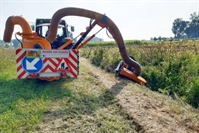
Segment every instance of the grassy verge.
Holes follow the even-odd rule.
[[[142,71],[141,76],[147,80],[148,84],[152,90],[158,91],[165,94],[173,96],[178,95],[182,99],[194,107],[198,108],[199,104],[199,97],[198,99],[199,91],[199,63],[198,65],[199,58],[198,53],[199,45],[198,41],[186,40],[188,41],[162,42],[157,45],[152,44],[142,45],[127,45],[127,50],[129,54],[135,57],[137,61],[142,65]],[[92,63],[104,69],[109,72],[113,72],[119,62],[121,58],[119,51],[117,47],[107,47],[97,46],[95,47],[90,47],[82,49],[82,55],[85,57],[90,59]]]
[[[8,49],[0,49],[0,86],[0,132],[12,133],[23,132],[51,132],[55,131],[76,132],[86,132],[90,131],[101,132],[134,132],[131,121],[124,111],[117,105],[117,102],[114,97],[100,81],[86,68],[80,65],[80,70],[81,74],[78,79],[65,79],[54,82],[46,82],[38,80],[20,80],[16,79],[16,68],[14,50]]]

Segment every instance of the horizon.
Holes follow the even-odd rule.
[[[138,0],[116,1],[111,0],[107,1],[102,0],[100,1],[94,1],[86,0],[88,1],[69,0],[65,1],[59,0],[56,1],[52,0],[47,1],[31,0],[32,1],[24,0],[17,1],[13,0],[0,0],[0,19],[0,39],[3,40],[3,34],[5,26],[5,23],[8,17],[14,15],[14,16],[21,15],[29,22],[34,23],[37,18],[51,18],[54,13],[58,10],[62,8],[69,7],[75,7],[82,8],[98,12],[106,15],[116,24],[120,31],[122,35],[124,40],[149,40],[153,37],[165,37],[169,38],[175,36],[172,32],[172,25],[173,21],[177,18],[181,18],[188,21],[191,14],[195,12],[198,14],[199,0],[167,0],[169,1],[161,0],[160,1],[154,0],[144,0],[136,1]],[[72,35],[75,37],[85,30],[85,27],[88,26],[90,19],[87,18],[72,16],[62,18],[70,25],[75,26],[75,31]],[[114,40],[108,38],[105,29],[95,36],[101,38],[105,41]],[[19,31],[21,32],[20,26],[15,26],[13,34],[11,39],[14,39],[14,33]],[[89,36],[98,31],[100,29],[96,26],[91,32],[88,36]]]

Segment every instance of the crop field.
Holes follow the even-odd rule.
[[[151,42],[131,41],[126,41],[126,48],[129,54],[135,58],[142,66],[142,71],[141,76],[147,80],[147,86],[152,90],[160,92],[171,96],[175,98],[176,96],[181,98],[183,100],[195,107],[198,108],[199,104],[199,40],[185,40],[183,41],[177,41],[157,42],[149,43]],[[90,59],[93,64],[102,68],[109,72],[113,72],[121,58],[117,45],[113,42],[104,43],[100,41],[99,45],[98,43],[90,44],[82,50],[82,56]]]

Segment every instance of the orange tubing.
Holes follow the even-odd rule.
[[[7,19],[6,23],[6,27],[5,27],[3,40],[6,42],[10,42],[11,40],[12,34],[14,29],[14,25],[18,24],[19,25],[21,26],[23,33],[24,34],[30,34],[28,35],[32,34],[32,31],[30,26],[26,20],[21,16],[11,16]]]
[[[139,76],[141,72],[141,67],[139,63],[131,59],[127,53],[123,38],[118,28],[112,20],[106,16],[97,12],[92,11],[84,9],[78,8],[74,8],[70,7],[72,8],[63,8],[54,13],[54,14],[52,17],[50,28],[50,31],[46,39],[51,43],[55,40],[57,32],[57,29],[60,19],[66,16],[78,16],[85,17],[93,19],[101,23],[99,25],[103,27],[106,27],[115,40],[118,46],[119,50],[124,62],[128,64],[130,66],[134,68],[134,69],[133,73],[137,76]]]
[[[6,23],[6,27],[4,31],[4,35],[3,40],[6,42],[10,42],[11,40],[12,34],[14,29],[14,25],[18,25],[17,24],[21,26],[23,33],[16,33],[21,36],[22,36],[22,37],[23,48],[33,48],[35,44],[39,44],[42,48],[43,49],[51,49],[51,46],[47,40],[43,38],[37,37],[36,38],[34,32],[33,34],[31,28],[28,22],[21,16],[11,16],[7,19]],[[25,40],[29,40],[30,41],[25,41]]]

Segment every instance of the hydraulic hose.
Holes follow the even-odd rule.
[[[3,40],[6,42],[10,42],[11,40],[12,34],[14,29],[14,25],[18,25],[17,24],[21,26],[23,33],[24,34],[31,34],[32,32],[31,28],[27,21],[21,16],[11,16],[7,19],[6,23],[6,27],[5,27]]]
[[[139,76],[141,72],[141,68],[140,64],[136,61],[131,59],[127,53],[123,38],[118,28],[112,20],[106,16],[97,12],[92,11],[90,10],[78,8],[74,8],[73,7],[69,8],[63,8],[54,13],[54,14],[52,17],[49,34],[48,35],[46,39],[51,43],[55,40],[57,32],[57,29],[60,19],[66,16],[77,16],[90,18],[100,22],[103,23],[115,40],[117,44],[122,58],[125,63],[134,68],[134,74],[138,76]]]

